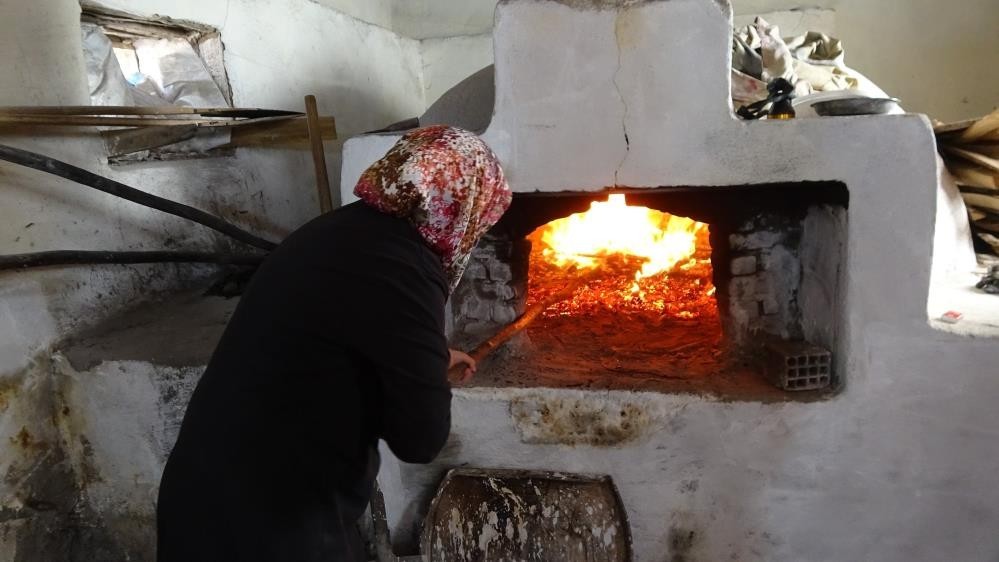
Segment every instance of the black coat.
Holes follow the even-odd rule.
[[[266,260],[252,279],[190,401],[178,439],[165,468],[158,503],[158,562],[229,561],[323,561],[359,559],[353,526],[366,507],[378,466],[377,439],[384,439],[399,460],[415,463],[429,463],[442,448],[450,429],[450,390],[447,380],[448,350],[444,334],[444,307],[448,288],[441,262],[407,221],[383,214],[357,202],[312,221],[288,237]]]

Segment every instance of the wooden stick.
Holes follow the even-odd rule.
[[[28,125],[39,126],[107,126],[132,127],[193,125],[210,127],[217,126],[230,126],[237,121],[231,120],[192,118],[122,117],[108,116],[56,116],[34,115],[6,115],[0,117],[0,126]]]
[[[147,193],[88,171],[40,154],[0,144],[0,159],[61,177],[69,180],[142,205],[196,222],[249,245],[269,251],[278,246],[274,242],[258,237],[220,218],[195,208]]]
[[[478,363],[489,355],[500,346],[527,327],[543,313],[547,308],[572,296],[576,291],[594,278],[592,274],[579,277],[571,281],[561,290],[551,295],[545,300],[530,307],[520,317],[493,336],[482,343],[468,354]]]
[[[290,116],[302,115],[302,112],[253,108],[196,108],[181,106],[161,106],[149,107],[127,106],[8,106],[0,108],[0,116],[104,116],[127,115],[145,116],[158,115],[198,115],[222,117],[261,117],[291,115]]]
[[[27,115],[0,115],[0,127],[23,126],[51,126],[56,127],[79,126],[141,127],[180,126],[190,125],[207,128],[214,127],[238,127],[266,122],[292,119],[299,116],[293,114],[245,119],[239,119],[217,118],[213,119],[196,117],[188,118],[164,118],[148,116],[125,117],[105,116],[79,116],[71,115],[67,116]]]
[[[332,211],[333,207],[323,145],[323,141],[316,98],[312,95],[306,95],[305,101],[309,138],[313,157],[320,208],[322,214]]]
[[[264,255],[179,251],[87,251],[62,250],[0,256],[0,271],[9,270],[21,270],[36,267],[44,267],[68,265],[167,263],[209,263],[229,265],[257,265],[263,261]]]

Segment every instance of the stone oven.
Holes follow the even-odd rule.
[[[475,384],[454,390],[451,439],[440,457],[429,467],[401,464],[385,449],[380,479],[397,548],[411,551],[431,496],[446,470],[460,466],[607,474],[614,480],[628,515],[637,560],[728,559],[754,551],[747,560],[869,558],[886,511],[856,480],[870,473],[912,493],[923,485],[918,475],[897,473],[908,463],[882,446],[898,427],[885,407],[907,383],[894,364],[935,361],[931,344],[902,349],[890,338],[939,342],[926,323],[930,282],[948,268],[961,215],[938,190],[934,138],[925,116],[913,115],[742,121],[734,117],[730,99],[731,8],[726,0],[502,0],[497,7],[494,32],[495,69],[478,73],[446,95],[420,122],[453,124],[479,131],[501,160],[516,198],[509,212],[478,247],[464,279],[451,300],[451,338],[470,348],[577,277],[586,276],[593,292],[562,301],[487,359]],[[687,246],[664,269],[636,279],[639,264],[583,249],[576,255],[602,262],[596,274],[565,256],[549,226],[597,205],[621,208],[621,194],[646,222],[678,228]],[[361,172],[400,137],[399,133],[354,137],[345,144],[342,180],[344,203]],[[635,228],[634,211],[627,211],[621,230]],[[760,375],[766,373],[792,391],[783,391]]]

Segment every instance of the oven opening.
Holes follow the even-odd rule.
[[[726,398],[758,400],[816,399],[828,396],[839,387],[831,357],[839,320],[839,276],[845,251],[846,188],[831,182],[724,188],[676,188],[621,190],[601,194],[518,195],[504,219],[480,243],[452,300],[451,344],[470,350],[527,318],[531,320],[482,361],[474,386],[580,388],[711,394]]]

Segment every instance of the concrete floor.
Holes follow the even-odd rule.
[[[942,287],[937,287],[932,290],[928,309],[930,325],[936,329],[962,335],[980,337],[999,337],[999,295],[991,295],[975,288],[975,284],[980,280],[985,273],[989,264],[999,263],[999,258],[981,256],[982,264],[975,271],[953,277]],[[940,320],[941,315],[949,311],[961,312],[964,316],[956,323],[952,324]]]

